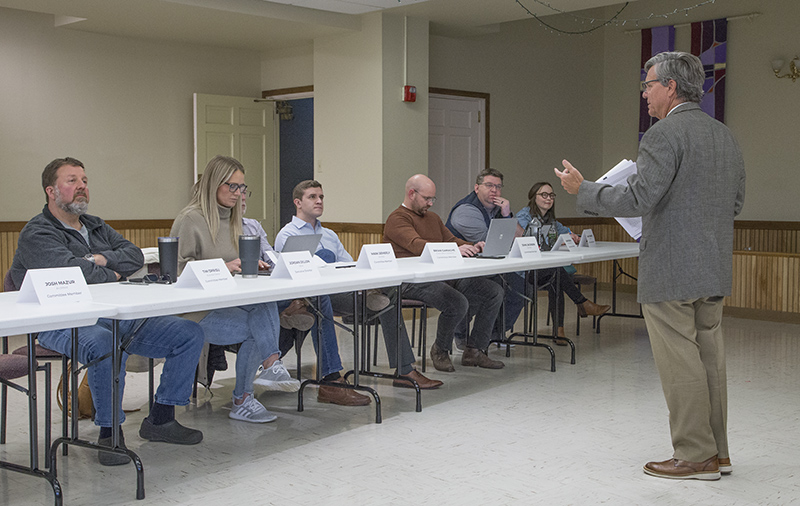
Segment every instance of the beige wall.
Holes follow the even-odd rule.
[[[313,63],[314,59],[314,45],[310,45],[269,51],[262,54],[261,67],[261,90],[270,90],[309,86],[314,83]]]
[[[326,196],[326,209],[324,217],[326,221],[349,221],[367,223],[380,221],[381,194],[375,190],[381,187],[382,147],[382,51],[381,46],[382,30],[381,15],[375,14],[364,17],[361,31],[347,35],[316,39],[314,46],[314,138],[315,178],[324,185]]]
[[[260,96],[260,55],[255,53],[122,38],[54,28],[52,16],[0,8],[0,152],[4,158],[0,168],[1,221],[24,221],[41,211],[44,200],[40,182],[41,170],[55,157],[74,156],[85,163],[90,180],[91,212],[108,219],[172,219],[186,203],[193,170],[192,92],[245,96]]]
[[[388,214],[401,202],[404,184],[410,175],[427,169],[427,71],[428,34],[426,21],[409,19],[409,76],[421,91],[415,104],[401,102],[401,91],[403,84],[403,17],[380,14],[364,16],[361,32],[316,40],[314,46],[314,67],[315,177],[325,186],[326,200],[325,221],[341,222],[382,223]]]
[[[383,74],[383,149],[382,214],[381,223],[399,206],[403,199],[406,180],[414,174],[427,172],[428,160],[428,107],[429,30],[427,20],[407,18],[408,46],[407,72],[409,84],[417,87],[416,103],[401,101],[403,81],[404,43],[404,18],[395,16],[384,16],[383,55],[384,59]]]
[[[490,94],[490,165],[505,174],[504,196],[510,198],[514,212],[527,204],[527,192],[532,184],[542,180],[556,182],[552,170],[565,156],[580,166],[602,166],[602,81],[603,67],[602,36],[597,33],[581,37],[558,36],[545,31],[534,21],[525,20],[501,25],[499,33],[468,39],[431,37],[430,86]],[[559,196],[559,215],[572,215],[575,201]]]

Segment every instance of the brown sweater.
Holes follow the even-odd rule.
[[[421,255],[427,242],[456,242],[459,246],[471,243],[457,238],[447,229],[438,215],[430,211],[420,215],[401,205],[388,216],[384,229],[383,242],[392,244],[396,257],[401,258]]]

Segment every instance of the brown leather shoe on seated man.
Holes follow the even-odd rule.
[[[350,388],[344,388],[327,385],[319,385],[317,401],[323,403],[330,403],[345,406],[362,406],[369,405],[371,401],[370,397],[361,394]],[[345,384],[345,379],[340,377],[333,382]]]
[[[413,383],[407,380],[412,380],[416,382],[420,389],[434,389],[440,387],[444,383],[438,380],[433,380],[423,376],[420,372],[414,369],[411,372],[405,375],[401,375],[393,381],[393,386],[404,388],[413,388]]]
[[[448,352],[440,348],[434,343],[430,350],[430,356],[434,366],[437,370],[445,372],[454,372],[455,370]]]
[[[692,462],[676,459],[671,459],[661,462],[648,462],[644,467],[644,472],[649,475],[659,477],[671,479],[687,479],[710,480],[716,480],[720,479],[720,473],[717,456],[716,455],[702,462]]]
[[[598,305],[588,299],[582,303],[577,305],[578,312],[580,317],[584,318],[588,316],[598,316],[603,314],[610,310],[611,306],[607,305]]]
[[[475,366],[490,369],[500,369],[504,367],[504,363],[500,361],[489,358],[486,352],[479,350],[476,348],[467,347],[463,353],[461,365],[466,366]]]

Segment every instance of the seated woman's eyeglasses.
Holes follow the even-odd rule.
[[[247,185],[245,184],[229,183],[223,183],[223,185],[227,185],[231,193],[235,193],[239,190],[242,194],[247,193],[247,197],[251,195],[247,192]]]
[[[556,198],[556,194],[555,193],[551,193],[544,192],[536,194],[539,196],[546,199],[554,199]]]

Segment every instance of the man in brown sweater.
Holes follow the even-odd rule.
[[[485,278],[473,277],[442,282],[403,284],[403,294],[405,298],[420,300],[441,312],[437,326],[437,336],[429,354],[437,370],[451,372],[455,370],[450,359],[454,332],[457,325],[466,325],[469,317],[476,316],[462,358],[462,365],[496,369],[504,367],[503,362],[488,358],[487,351],[494,322],[499,312],[503,298],[503,290],[495,283]],[[420,256],[428,242],[456,242],[463,256],[473,256],[482,250],[483,242],[473,244],[457,238],[447,229],[438,215],[428,211],[435,201],[436,187],[432,180],[420,173],[409,179],[406,184],[403,204],[390,214],[385,224],[383,241],[392,244],[396,257]]]

